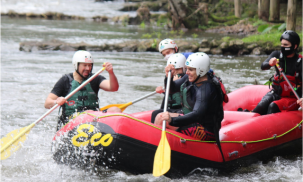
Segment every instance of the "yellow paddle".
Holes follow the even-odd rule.
[[[122,111],[123,112],[128,106],[140,101],[157,93],[156,92],[155,90],[154,92],[153,92],[142,97],[130,102],[123,104],[112,104],[105,106],[99,109],[102,111],[114,106],[120,108]]]
[[[21,146],[21,145],[26,139],[27,135],[30,131],[31,127],[32,128],[45,117],[53,111],[60,105],[56,104],[49,110],[43,115],[33,123],[26,127],[19,129],[17,129],[7,134],[5,137],[1,138],[0,144],[1,152],[1,156],[0,160],[3,160],[11,156],[11,154],[18,150]],[[104,67],[101,69],[88,79],[84,82],[77,88],[65,97],[65,99],[68,99],[74,94],[81,89],[102,72],[102,71],[106,68]]]
[[[163,121],[161,137],[160,142],[156,151],[154,159],[153,171],[153,175],[157,177],[163,175],[169,171],[171,164],[171,150],[170,146],[166,137],[166,122],[165,120]],[[168,111],[167,110],[167,108],[169,93],[171,78],[171,71],[169,71],[167,81],[167,85],[166,89],[165,98],[164,112]]]

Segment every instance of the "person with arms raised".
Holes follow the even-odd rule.
[[[45,108],[50,109],[56,104],[60,105],[62,109],[62,113],[58,120],[57,131],[68,122],[72,118],[73,114],[78,112],[82,112],[86,110],[92,110],[99,111],[99,106],[98,93],[99,89],[113,92],[119,90],[119,84],[117,79],[114,73],[112,63],[106,62],[103,66],[109,74],[109,81],[104,76],[99,75],[84,87],[72,96],[67,100],[64,97],[81,85],[82,83],[92,75],[92,72],[94,61],[91,54],[87,51],[79,50],[74,55],[72,61],[75,71],[71,73],[63,75],[57,82],[48,96],[45,101]],[[118,107],[113,107],[106,110],[112,112],[122,112]]]

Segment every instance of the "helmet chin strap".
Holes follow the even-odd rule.
[[[193,83],[196,83],[200,77],[200,75],[198,75],[196,79],[195,79]]]
[[[88,79],[86,78],[81,74],[78,72],[78,70],[75,71],[85,80]]]

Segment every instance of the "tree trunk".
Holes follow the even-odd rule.
[[[288,0],[287,9],[287,15],[286,26],[286,30],[291,30],[295,31],[296,27],[296,1],[298,0]]]
[[[234,4],[235,14],[236,17],[241,18],[241,4],[240,0],[234,0]]]
[[[265,21],[268,21],[269,15],[269,0],[258,0],[258,15],[259,19],[261,19]]]
[[[279,21],[280,19],[280,1],[278,0],[270,0],[270,12],[269,21]]]
[[[185,10],[184,9],[181,5],[182,1],[183,0],[169,0],[169,5],[170,9],[169,11],[171,12],[172,18],[172,25],[173,29],[179,28],[182,24],[182,19],[185,18],[186,14]]]
[[[169,12],[171,13],[172,21],[172,25],[173,29],[184,28],[192,29],[194,28],[198,28],[199,26],[203,26],[207,25],[208,21],[208,4],[206,3],[199,3],[199,1],[195,0],[169,0]]]

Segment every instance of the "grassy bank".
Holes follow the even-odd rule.
[[[275,47],[279,47],[281,45],[280,40],[281,34],[283,33],[279,32],[273,32],[275,33],[260,34],[247,36],[241,40],[245,43],[255,43],[260,44],[273,43],[271,44]],[[302,43],[302,33],[298,33],[300,37]],[[300,46],[300,52],[302,52],[302,45],[301,43]]]

